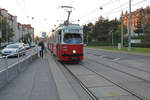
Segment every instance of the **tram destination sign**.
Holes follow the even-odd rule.
[[[82,33],[82,29],[78,29],[80,28],[76,29],[65,29],[64,32],[73,33]]]

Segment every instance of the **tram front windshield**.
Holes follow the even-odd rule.
[[[63,38],[64,43],[71,44],[78,44],[82,43],[82,35],[80,34],[75,34],[69,33],[71,34],[68,33],[64,35],[64,40]]]

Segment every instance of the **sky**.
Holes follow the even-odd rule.
[[[43,31],[45,31],[47,32],[52,30],[53,29],[65,20],[67,19],[67,14],[65,10],[60,7],[61,6],[71,6],[75,8],[72,11],[70,18],[70,22],[75,23],[77,23],[81,25],[88,24],[86,23],[92,22],[94,23],[98,18],[100,16],[104,16],[105,18],[109,18],[110,20],[120,16],[122,10],[124,11],[122,12],[128,11],[129,7],[129,0],[0,0],[0,8],[5,8],[11,14],[17,16],[17,21],[23,24],[31,24],[35,29],[35,33],[37,34]],[[131,0],[132,4],[132,11],[142,7],[150,6],[150,0]],[[101,7],[104,9],[99,9]]]

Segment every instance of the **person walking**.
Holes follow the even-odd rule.
[[[41,57],[43,58],[44,49],[45,47],[43,42],[41,40],[38,45],[40,56]]]

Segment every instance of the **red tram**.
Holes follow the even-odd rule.
[[[80,25],[76,24],[72,24],[64,25],[66,24],[62,24],[57,28],[56,29],[50,36],[48,40],[48,47],[51,52],[61,60],[64,61],[82,61],[83,59],[83,29]]]

